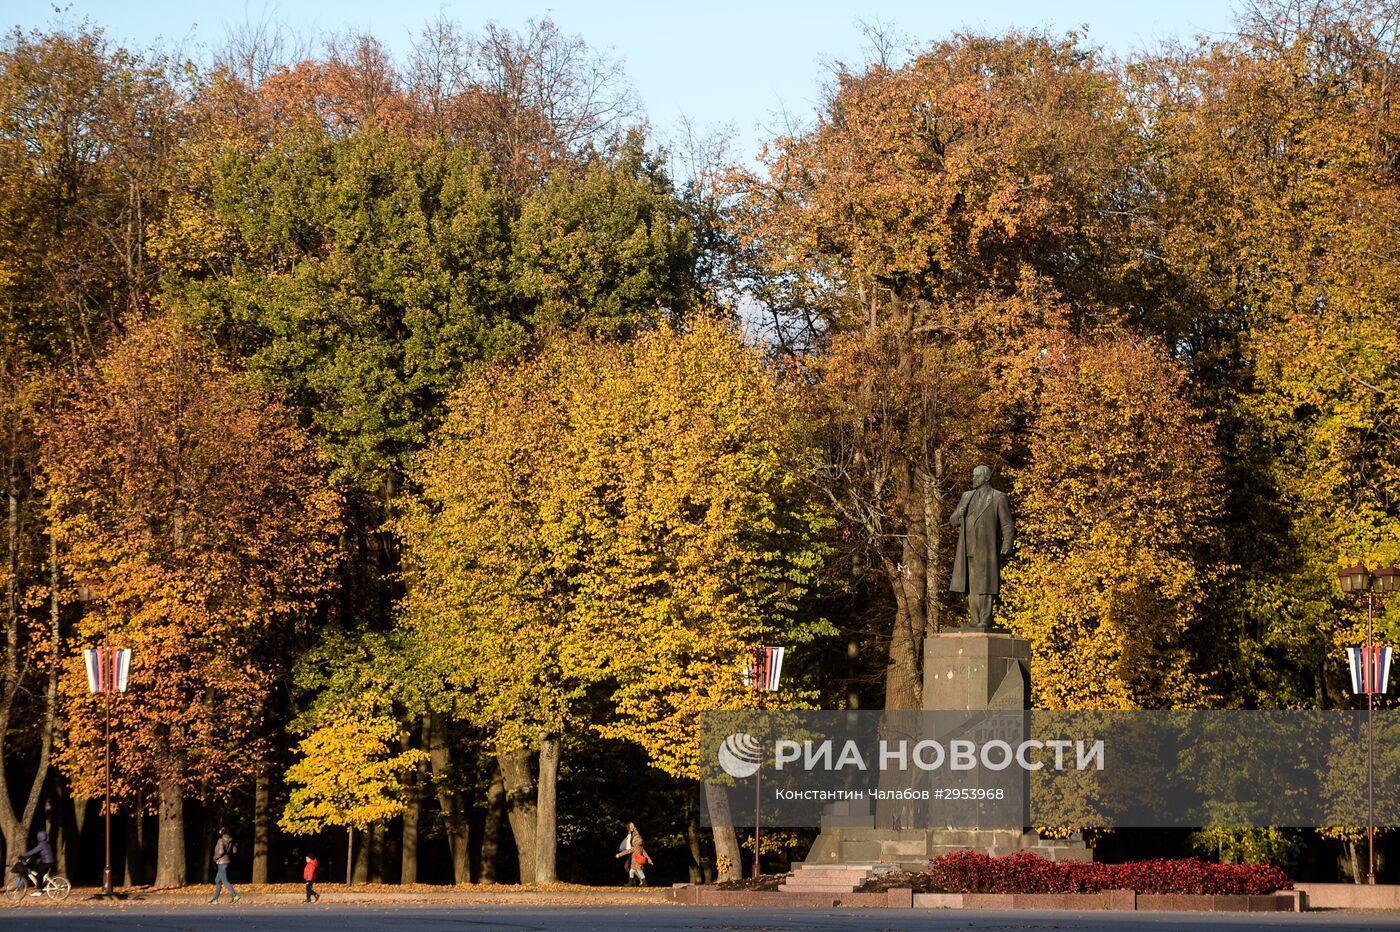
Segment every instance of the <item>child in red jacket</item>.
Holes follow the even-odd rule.
[[[653,863],[646,852],[639,837],[632,847],[631,866],[629,873],[629,885],[634,878],[639,886],[646,886],[647,884],[644,868],[649,864]]]
[[[320,896],[314,889],[314,883],[319,863],[313,854],[307,854],[303,875],[306,885],[305,889],[306,895],[305,902],[310,903],[314,900],[319,902]]]

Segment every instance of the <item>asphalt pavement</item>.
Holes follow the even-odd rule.
[[[332,904],[324,902],[294,909],[283,904],[240,903],[194,908],[187,905],[131,904],[26,904],[0,909],[0,927],[36,932],[106,932],[125,929],[164,932],[282,932],[376,932],[380,930],[421,930],[425,932],[637,932],[644,930],[673,930],[677,932],[840,932],[1042,932],[1172,932],[1176,930],[1238,932],[1315,929],[1330,932],[1376,932],[1400,928],[1400,913],[1322,912],[1294,914],[1162,913],[852,909],[813,910],[688,907],[662,905],[577,907],[556,905],[532,907]]]

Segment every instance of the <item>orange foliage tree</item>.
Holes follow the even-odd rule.
[[[859,74],[843,69],[816,126],[804,134],[780,138],[767,159],[765,176],[737,174],[736,237],[751,266],[757,296],[806,324],[801,342],[831,345],[832,354],[813,368],[819,402],[809,414],[827,453],[811,467],[848,519],[848,538],[859,566],[874,568],[897,604],[889,644],[885,707],[912,708],[920,703],[922,638],[943,624],[940,567],[947,559],[949,501],[973,462],[1004,453],[1004,432],[1021,388],[1001,376],[1021,370],[1020,360],[1069,323],[1056,293],[1075,298],[1082,316],[1120,265],[1117,203],[1129,185],[1134,143],[1113,74],[1075,40],[1015,34],[1000,39],[966,35],[935,45],[898,68],[878,62]]]
[[[185,883],[184,801],[190,794],[223,797],[249,776],[271,737],[261,728],[265,696],[280,664],[288,626],[304,616],[327,586],[332,568],[330,540],[338,525],[338,497],[323,479],[326,466],[287,412],[168,318],[139,323],[75,388],[72,397],[45,435],[44,462],[62,561],[71,576],[100,578],[101,596],[77,628],[77,646],[93,647],[105,640],[135,650],[130,691],[113,707],[120,752],[113,793],[137,806],[159,801],[158,887]],[[88,695],[81,661],[74,657],[65,683],[70,733],[60,761],[81,796],[101,793],[102,706]]]

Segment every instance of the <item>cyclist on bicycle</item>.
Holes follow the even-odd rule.
[[[35,889],[31,896],[41,896],[44,884],[55,871],[56,861],[52,846],[45,831],[39,830],[36,836],[37,842],[36,846],[21,854],[20,859],[27,865],[30,858],[37,857],[43,867],[43,873],[37,877],[33,869],[28,870],[29,878]]]

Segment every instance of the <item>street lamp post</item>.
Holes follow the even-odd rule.
[[[751,665],[743,670],[745,684],[756,694],[759,709],[762,710],[762,698],[765,693],[778,691],[785,648],[759,646],[754,649]],[[760,857],[761,769],[761,765],[755,773],[754,854],[751,875],[755,880],[761,876]]]
[[[1400,570],[1393,566],[1382,567],[1371,573],[1362,562],[1355,566],[1341,570],[1338,575],[1343,591],[1352,594],[1365,592],[1367,601],[1367,619],[1366,646],[1363,665],[1373,662],[1374,650],[1373,617],[1374,597],[1376,593],[1387,594],[1395,592],[1400,578]],[[1375,864],[1374,773],[1374,740],[1373,723],[1374,697],[1379,685],[1364,677],[1362,686],[1367,702],[1367,825],[1368,863],[1367,884],[1376,884]]]
[[[104,615],[103,646],[100,650],[84,650],[90,692],[104,694],[104,768],[105,772],[104,817],[104,860],[103,887],[99,898],[117,898],[112,882],[111,781],[111,706],[113,693],[125,691],[130,659],[130,650],[111,650],[109,623]],[[101,581],[89,578],[77,581],[77,593],[85,615],[89,603],[96,597]]]

